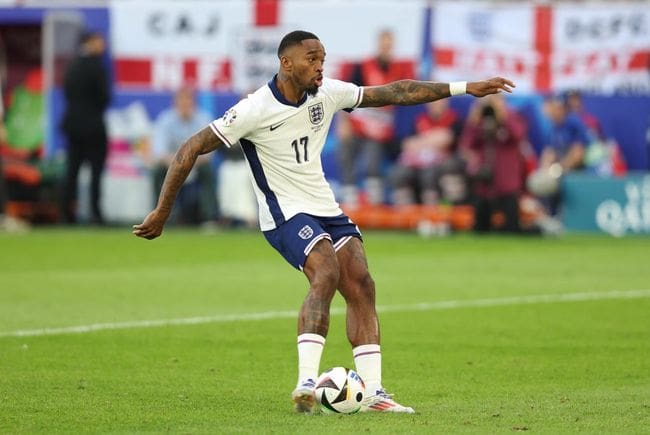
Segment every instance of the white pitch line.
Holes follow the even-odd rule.
[[[443,301],[426,303],[378,306],[378,312],[410,312],[443,310],[465,308],[539,304],[606,300],[650,298],[650,289],[637,290],[598,292],[568,293],[477,299]],[[21,337],[87,333],[96,331],[158,327],[180,325],[189,325],[290,318],[294,318],[298,315],[298,311],[270,311],[254,313],[228,314],[211,316],[152,320],[139,320],[109,323],[99,323],[76,326],[51,328],[29,329],[0,332],[0,337]],[[345,313],[345,309],[334,307],[331,311],[331,315],[340,315]]]

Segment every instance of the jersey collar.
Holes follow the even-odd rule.
[[[307,93],[305,92],[302,98],[297,103],[293,103],[287,100],[281,92],[278,87],[276,83],[277,73],[268,83],[269,88],[274,96],[280,103],[294,107],[300,107],[307,99]]]

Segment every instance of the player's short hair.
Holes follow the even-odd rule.
[[[279,58],[282,54],[288,47],[301,44],[302,41],[308,39],[314,39],[319,40],[319,38],[314,34],[310,32],[300,30],[296,30],[289,33],[283,37],[278,47],[278,51],[277,52]]]

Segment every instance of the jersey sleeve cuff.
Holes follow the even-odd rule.
[[[361,104],[363,97],[363,87],[359,86],[357,90],[357,95],[355,101],[355,102],[352,106],[348,108],[344,108],[343,110],[349,113],[353,111],[355,109]]]
[[[226,146],[230,148],[232,144],[226,137],[217,127],[215,123],[215,121],[214,121],[209,124],[209,125],[211,129],[214,133]]]
[[[363,99],[363,93],[364,89],[361,85],[359,88],[358,86],[358,93],[356,101],[352,108],[353,109],[357,108],[361,103]]]

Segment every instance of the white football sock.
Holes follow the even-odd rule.
[[[305,333],[298,336],[297,341],[299,365],[298,385],[308,379],[316,380],[319,375],[319,369],[320,361],[325,342],[325,338],[317,334]]]
[[[382,388],[381,381],[381,356],[380,345],[376,344],[368,344],[366,345],[361,345],[353,348],[353,355],[357,372],[365,384],[366,391],[365,389],[366,396],[375,394],[377,390]]]

